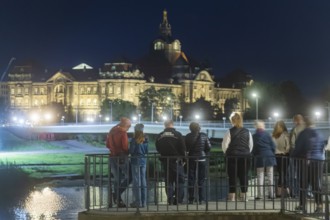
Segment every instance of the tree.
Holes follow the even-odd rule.
[[[233,112],[237,111],[238,105],[239,100],[236,98],[229,98],[231,99],[226,99],[225,103],[224,104],[224,117],[229,118],[229,117],[232,113]]]
[[[157,90],[153,86],[140,93],[139,98],[140,108],[140,112],[145,120],[151,120],[152,114],[154,120],[155,120],[161,116],[167,115],[169,118],[171,114],[173,118],[176,114],[176,112],[174,112],[176,104],[178,102],[176,97],[173,93],[170,88],[164,88]],[[153,110],[153,115],[152,113]]]
[[[131,102],[119,99],[113,99],[115,100],[108,99],[104,99],[101,106],[101,114],[104,116],[109,115],[109,117],[113,116],[112,117],[112,121],[119,121],[121,117],[126,117],[130,118],[132,115],[136,114],[136,111],[137,107]],[[110,113],[111,114],[113,115],[110,116]]]
[[[214,120],[215,118],[215,107],[208,101],[206,101],[204,97],[202,97],[198,99],[193,103],[181,103],[181,107],[183,118],[185,118],[185,120],[196,120],[196,116],[198,115],[199,116],[201,120]]]

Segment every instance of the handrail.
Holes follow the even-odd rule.
[[[323,200],[323,213],[313,214],[316,207],[314,200],[304,200],[306,207],[305,211],[295,210],[299,205],[299,195],[290,196],[285,193],[284,187],[280,188],[282,193],[280,197],[268,199],[266,194],[267,190],[267,185],[262,187],[263,191],[265,197],[260,200],[256,200],[258,186],[256,168],[256,157],[247,157],[246,160],[249,160],[248,175],[248,185],[247,200],[240,200],[239,196],[232,202],[227,200],[228,188],[227,161],[222,152],[214,153],[206,157],[207,171],[204,186],[205,192],[205,196],[201,204],[195,201],[191,205],[189,202],[188,193],[189,187],[187,183],[189,178],[185,172],[184,192],[185,194],[183,201],[174,205],[168,203],[166,192],[166,174],[163,165],[160,161],[157,152],[151,152],[147,157],[146,173],[147,183],[147,203],[145,207],[138,207],[132,208],[128,205],[133,201],[132,191],[133,189],[132,184],[127,187],[122,194],[122,198],[127,207],[123,208],[118,207],[113,201],[114,185],[114,178],[111,173],[110,158],[109,154],[89,154],[85,155],[85,203],[87,210],[96,210],[107,213],[120,212],[146,213],[149,212],[188,212],[193,211],[197,212],[214,211],[258,211],[265,210],[271,212],[275,210],[284,213],[298,213],[320,219],[329,219],[329,203],[328,199],[329,193],[327,186],[328,182],[328,160],[324,161],[321,178],[322,186],[321,190],[305,188],[299,188],[289,181],[288,186],[292,193],[298,190],[305,196],[311,191],[316,196],[321,192]],[[309,164],[314,162],[321,166],[320,161],[306,160],[295,158],[283,157],[281,158],[291,164]],[[294,180],[295,175],[298,179],[305,176],[310,168],[297,166],[296,167],[297,172],[288,176],[288,180]],[[189,170],[189,161],[197,159],[192,157],[187,157],[182,159],[185,163],[185,169]],[[274,176],[274,183],[270,187],[276,190],[278,178],[278,169]],[[179,157],[165,157],[165,161],[176,160]],[[195,196],[198,195],[198,186],[195,190]],[[237,195],[240,194],[239,188],[237,188]],[[265,184],[267,181],[266,175],[264,176]],[[238,161],[240,158],[232,158]],[[129,157],[130,160],[135,157]]]

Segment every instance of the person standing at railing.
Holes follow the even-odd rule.
[[[304,118],[301,114],[295,114],[293,118],[294,127],[291,129],[290,134],[290,149],[289,153],[291,157],[292,155],[292,153],[295,147],[295,143],[301,131],[303,131],[305,129],[305,125]],[[290,193],[292,198],[296,197],[298,193],[298,188],[299,180],[297,179],[296,166],[295,161],[291,159],[290,158],[289,167],[289,177]]]
[[[274,188],[273,169],[276,165],[275,150],[275,144],[270,134],[265,131],[265,125],[263,121],[256,121],[255,124],[256,131],[253,135],[253,144],[254,144],[252,153],[254,156],[255,162],[255,166],[257,170],[257,195],[255,199],[258,200],[262,199],[264,195],[263,196],[264,189],[265,171],[266,169],[266,173],[268,185],[268,199],[274,199]]]
[[[275,151],[277,165],[278,179],[277,184],[276,197],[281,197],[281,196],[283,192],[285,196],[290,196],[288,181],[287,182],[288,177],[289,161],[289,149],[290,151],[289,134],[287,128],[283,120],[279,120],[281,121],[277,121],[275,125],[272,133],[272,137],[275,143],[276,148]]]
[[[169,205],[175,205],[179,203],[183,203],[184,193],[184,159],[186,155],[186,149],[184,139],[181,133],[175,130],[173,120],[166,120],[164,123],[165,129],[157,136],[155,145],[157,150],[160,155],[160,160],[162,164],[165,171],[165,184],[167,197]]]
[[[199,123],[191,122],[189,127],[190,131],[192,131],[185,136],[185,143],[187,148],[188,158],[189,156],[187,167],[188,165],[188,182],[189,204],[193,204],[195,198],[194,197],[195,182],[197,178],[198,192],[198,201],[201,205],[204,199],[204,195],[203,184],[204,184],[207,170],[206,169],[206,157],[210,151],[211,145],[207,134],[200,132],[201,129]]]
[[[296,141],[294,151],[293,149],[292,155],[293,159],[297,161],[297,171],[299,181],[300,179],[299,206],[295,207],[297,211],[298,210],[306,211],[306,200],[308,189],[309,184],[310,184],[314,193],[315,200],[316,206],[315,213],[323,213],[322,188],[322,179],[323,169],[325,157],[325,149],[324,140],[322,136],[319,131],[314,128],[314,123],[312,119],[308,117],[305,117],[306,128],[300,133]]]
[[[144,124],[136,124],[134,128],[134,135],[130,142],[129,152],[131,156],[132,179],[133,183],[133,190],[134,202],[129,205],[133,208],[140,207],[145,207],[147,200],[147,190],[146,173],[146,169],[148,149],[148,139],[145,137],[143,132],[144,128]]]
[[[252,136],[249,130],[243,127],[243,120],[242,116],[238,113],[233,113],[230,117],[230,119],[232,126],[225,134],[222,143],[222,149],[225,154],[227,161],[227,170],[229,181],[229,192],[227,200],[230,201],[236,201],[236,195],[237,177],[239,178],[241,191],[240,200],[247,201],[246,193],[248,189],[248,173],[250,166],[251,153],[253,146],[253,141]]]
[[[118,124],[111,128],[107,136],[106,143],[107,148],[110,150],[110,164],[111,170],[113,177],[112,181],[114,190],[113,193],[113,199],[118,208],[125,208],[126,206],[120,195],[126,190],[132,179],[131,176],[131,171],[128,156],[129,152],[128,148],[129,142],[127,132],[131,126],[131,121],[127,118],[123,117]]]

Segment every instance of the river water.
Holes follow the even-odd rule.
[[[76,220],[78,217],[78,213],[84,210],[84,186],[51,186],[52,184],[50,182],[48,187],[46,183],[41,186],[37,186],[34,190],[30,192],[26,199],[19,205],[13,208],[10,213],[4,212],[0,213],[0,220]]]

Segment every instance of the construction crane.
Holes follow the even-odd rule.
[[[5,70],[2,74],[0,81],[1,82],[2,82],[10,67],[13,62],[16,58],[12,57],[9,62]]]

